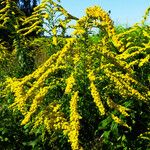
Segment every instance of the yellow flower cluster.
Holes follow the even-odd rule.
[[[67,57],[67,54],[68,56],[72,49],[72,46],[76,43],[76,39],[74,38],[70,38],[68,39],[67,40],[67,44],[63,47],[57,60],[56,65],[59,65],[63,63],[63,64],[67,64],[67,62],[65,58]]]
[[[119,118],[116,116],[112,114],[111,115],[112,119],[117,123],[130,129],[132,128],[130,127],[124,122]]]
[[[52,130],[63,130],[64,134],[66,134],[67,133],[69,129],[69,125],[65,118],[64,119],[64,115],[60,110],[61,105],[54,102],[52,102],[52,104],[51,102],[45,112],[44,119],[44,124],[46,128],[49,132]]]
[[[0,28],[1,26],[3,30],[4,28],[6,29],[10,27],[8,26],[11,26],[11,30],[15,30],[16,33],[17,31],[19,28],[19,27],[22,23],[26,17],[25,16],[20,9],[19,10],[16,4],[17,3],[11,0],[4,0],[6,1],[1,1],[0,4],[2,6],[0,10],[0,19],[1,23]],[[15,17],[15,16],[16,12],[19,17]],[[13,17],[13,22],[12,20]],[[10,30],[9,28],[8,30]]]
[[[31,132],[35,129],[36,129],[41,125],[42,125],[44,121],[45,111],[40,111],[35,117],[32,129],[31,128]]]
[[[129,46],[132,44],[133,44],[133,43],[130,38],[129,36],[126,40],[127,40],[126,44],[124,44],[121,40],[125,38],[126,38],[127,35],[132,33],[133,32],[137,30],[137,26],[133,26],[132,28],[124,32],[117,34],[116,34],[112,37],[113,43],[118,49],[121,54],[117,56],[119,56],[123,54],[124,52],[128,52],[127,51],[128,46],[130,48]]]
[[[126,73],[127,74],[119,74],[118,78],[119,77],[120,77],[124,80],[125,80],[126,83],[130,85],[134,84],[135,85],[136,85],[147,92],[148,91],[150,90],[145,86],[143,85],[132,77],[130,74]]]
[[[71,27],[75,29],[72,34],[74,36],[75,35],[82,36],[86,33],[86,29],[88,25],[88,21],[87,23],[88,17],[86,16],[81,17],[78,21],[77,21],[75,25],[71,25],[73,26]]]
[[[65,90],[65,94],[69,94],[72,90],[73,87],[75,83],[75,80],[72,73],[69,78],[66,79],[66,81],[67,85]]]
[[[71,34],[76,35],[82,35],[87,32],[83,29],[79,29],[81,28],[77,29]]]
[[[90,81],[94,81],[96,78],[93,72],[93,70],[89,70],[89,72],[88,77]]]
[[[55,26],[52,30],[53,35],[55,35],[56,37],[57,32],[57,28]]]
[[[110,78],[111,81],[115,83],[116,86],[115,87],[123,97],[127,98],[129,96],[135,96],[140,100],[147,101],[148,99],[137,90],[130,86],[128,82],[126,82],[130,80],[131,79],[127,80],[123,80],[119,74],[115,73],[113,73],[107,69],[104,70],[104,71],[106,75]]]
[[[13,104],[9,107],[13,107],[17,106],[17,107],[21,112],[24,116],[24,118],[21,124],[23,125],[27,123],[31,118],[32,115],[36,112],[37,112],[38,108],[43,101],[43,99],[48,91],[49,89],[53,88],[55,83],[51,82],[49,86],[44,86],[44,83],[49,74],[54,72],[60,69],[64,69],[66,68],[64,60],[66,60],[64,58],[66,55],[66,53],[69,53],[71,47],[74,43],[74,39],[71,38],[67,40],[67,43],[62,50],[63,51],[58,52],[50,57],[46,62],[35,71],[31,74],[21,79],[12,79],[8,78],[6,82],[8,83],[8,87],[10,87],[15,96],[15,100]],[[53,127],[56,129],[61,128],[59,127],[63,128],[64,134],[66,134],[68,132],[66,123],[60,123],[58,122],[62,122],[63,118],[62,119],[58,112],[57,114],[57,118],[55,122],[51,120],[50,122],[49,116],[46,120],[46,118],[43,118],[44,121],[43,122],[45,125],[47,129],[51,129],[50,125],[51,121],[53,122]],[[35,126],[36,127],[40,124],[42,119],[38,118],[40,119],[36,119]],[[29,82],[29,86],[32,86],[27,90],[24,89],[24,88]],[[26,103],[30,100],[31,105],[27,109],[26,105],[27,107]],[[31,79],[36,79],[31,85],[30,84],[30,80],[33,80]],[[54,109],[54,112],[56,112],[56,106]],[[68,91],[67,88],[66,91]],[[29,109],[29,111],[26,110]],[[37,116],[39,116],[38,113]],[[55,62],[55,66],[54,64]]]
[[[45,95],[48,91],[49,87],[43,87],[45,88],[41,88],[40,90],[35,96],[29,110],[25,116],[25,117],[22,122],[21,124],[24,125],[29,121],[32,114],[35,113],[38,107],[42,101]]]
[[[81,119],[81,118],[77,111],[77,103],[79,99],[78,94],[78,90],[76,93],[75,91],[71,99],[70,104],[70,122],[69,127],[70,125],[69,134],[68,132],[69,141],[71,144],[72,150],[77,150],[81,149],[79,145],[79,138],[78,140],[80,126],[79,119]]]
[[[65,118],[64,119],[64,114],[60,111],[61,105],[55,102],[50,103],[47,107],[45,107],[47,108],[39,112],[35,118],[34,123],[34,125],[31,131],[31,132],[35,129],[41,125],[44,125],[48,132],[51,132],[53,130],[62,130],[65,136],[66,135],[67,135],[69,131],[69,124]]]
[[[119,58],[118,58],[116,54],[110,51],[106,45],[107,41],[106,43],[105,39],[102,39],[102,41],[103,45],[98,45],[97,49],[99,50],[101,54],[105,57],[106,62],[109,61],[110,62],[111,60],[112,63],[109,63],[109,65],[114,65],[123,70],[125,70],[125,71],[130,73],[133,72],[133,69],[129,66],[128,65],[125,61],[123,61]],[[106,64],[107,66],[108,64],[108,63]],[[105,69],[105,68],[106,67],[102,68]],[[103,64],[104,66],[104,63]]]
[[[142,47],[143,48],[139,47],[135,46],[137,47],[132,47],[127,50],[126,52],[121,54],[121,56],[118,56],[121,58],[125,60],[130,58],[131,59],[136,56],[142,53],[144,53],[148,52],[150,47],[150,43],[144,45],[145,47],[144,48]],[[133,50],[133,48],[137,50],[131,53],[127,52],[130,51],[132,48]]]
[[[143,35],[146,37],[150,39],[150,37],[149,33],[143,30]]]
[[[49,14],[46,13],[44,16],[45,19],[48,19],[49,18]]]
[[[23,113],[21,114],[26,114],[26,110],[24,109],[25,105],[25,101],[26,99],[23,93],[23,85],[18,81],[16,80],[18,79],[12,78],[7,78],[6,81],[7,87],[5,88],[10,88],[10,89],[14,94],[15,98],[15,102],[11,105],[9,106],[12,107],[13,107],[17,105],[18,109]]]
[[[53,36],[52,40],[54,41],[52,42],[56,47],[57,43],[57,37],[55,36]]]
[[[40,25],[42,22],[42,21],[38,19],[37,21],[37,18],[35,18],[36,21],[30,26],[27,27],[19,30],[16,32],[21,33],[23,33],[24,37],[25,36],[33,32],[34,31],[41,29]],[[24,24],[26,24],[30,22],[30,20],[34,21],[34,20],[30,18],[26,18],[24,22]],[[32,17],[33,17],[33,16],[32,15]]]
[[[107,32],[109,37],[112,37],[115,33],[115,32],[114,28],[113,23],[108,14],[108,13],[105,12],[101,7],[97,6],[92,6],[94,7],[90,7],[86,9],[86,13],[88,17],[96,19],[100,19],[101,22],[104,23],[104,27],[106,31]]]
[[[89,18],[86,16],[81,17],[78,21],[77,20],[76,27],[80,27],[85,28],[85,24],[87,23]]]
[[[94,83],[93,82],[92,80],[90,84],[91,94],[92,96],[96,105],[98,108],[101,114],[101,115],[105,115],[105,109],[102,102],[98,91],[97,90],[97,89]]]
[[[119,51],[120,52],[121,52],[125,51],[125,46],[124,45],[121,41],[120,39],[119,41],[119,37],[115,34],[112,36],[112,41],[114,45]]]
[[[77,53],[75,53],[73,58],[74,64],[75,66],[77,64],[80,59],[80,57],[78,51],[75,52]]]
[[[126,116],[130,116],[129,115],[126,111],[127,111],[131,110],[127,108],[118,104],[117,104],[114,102],[108,97],[107,99],[107,103],[110,108],[114,108],[114,109],[119,111],[122,115]]]
[[[138,66],[141,67],[145,64],[149,62],[150,62],[150,55],[148,55],[144,58],[139,60],[141,61],[140,62]]]

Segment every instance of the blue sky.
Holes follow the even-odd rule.
[[[121,24],[124,25],[128,25],[128,26],[132,25],[137,22],[139,22],[144,14],[145,10],[150,6],[150,0],[61,0],[61,5],[72,14],[75,16],[80,17],[84,15],[85,13],[85,9],[90,6],[96,5],[100,5],[105,11],[111,10],[111,17],[115,23],[117,25]]]

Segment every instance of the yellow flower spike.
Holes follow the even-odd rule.
[[[48,91],[49,88],[47,87],[43,87],[45,88],[41,88],[39,92],[34,98],[32,103],[28,112],[25,116],[25,118],[22,122],[22,125],[25,124],[30,120],[32,114],[33,115],[35,113],[39,105],[42,101],[44,96],[45,96]]]
[[[65,90],[65,94],[69,94],[72,90],[72,89],[75,84],[75,77],[74,79],[73,74],[70,74],[72,75],[68,78],[66,80],[67,85]]]
[[[101,115],[105,115],[105,109],[102,102],[98,91],[97,90],[96,86],[94,84],[92,80],[90,84],[91,94],[92,96],[96,105],[98,108],[101,114]]]
[[[106,31],[107,32],[109,37],[110,37],[114,36],[115,32],[113,24],[113,22],[110,18],[107,12],[104,11],[101,7],[97,6],[92,6],[94,7],[90,7],[86,9],[86,15],[90,18],[97,19],[101,21],[102,23],[103,21],[105,25],[106,24],[104,27]]]
[[[88,77],[90,81],[94,81],[96,78],[92,70],[90,71],[89,69],[89,72]]]
[[[68,135],[69,139],[69,141],[71,144],[72,150],[78,150],[80,149],[78,135],[79,137],[79,132],[80,126],[79,119],[81,119],[81,118],[77,111],[77,103],[79,99],[78,92],[79,91],[75,92],[74,93],[71,99],[70,104],[70,127]]]
[[[110,108],[113,108],[119,111],[122,115],[126,116],[130,116],[129,115],[126,111],[127,111],[131,110],[123,106],[119,105],[115,103],[109,98],[107,98],[107,103]]]
[[[24,125],[30,121],[30,114],[27,114],[21,123],[21,125]]]
[[[43,17],[46,19],[48,19],[49,18],[49,14],[46,13]]]
[[[139,62],[139,67],[141,67],[145,64],[149,62],[150,62],[150,55],[147,55],[145,58],[141,59],[140,64]]]
[[[55,26],[52,30],[53,35],[57,35],[57,28]]]
[[[57,43],[57,37],[55,36],[53,36],[52,41],[53,39],[53,43],[56,47]]]
[[[112,114],[111,115],[112,119],[118,124],[119,124],[128,128],[131,129],[131,127],[130,127],[124,122],[119,118],[116,116]]]
[[[85,30],[83,29],[77,29],[71,34],[76,35],[83,35],[85,32]]]
[[[74,55],[73,60],[75,65],[80,59],[80,57],[78,52],[77,51]]]
[[[115,83],[116,86],[114,86],[119,92],[121,96],[122,94],[122,97],[127,98],[129,96],[136,96],[138,99],[146,102],[148,99],[144,96],[146,95],[143,95],[137,90],[133,88],[132,89],[132,85],[131,87],[129,83],[130,78],[129,80],[125,79],[125,81],[121,79],[125,78],[123,77],[122,77],[116,73],[113,73],[107,69],[104,70],[106,74],[110,79],[111,81]],[[134,81],[133,79],[132,81]]]

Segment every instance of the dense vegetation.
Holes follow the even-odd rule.
[[[149,14],[150,8],[147,9],[143,18],[140,22],[129,28],[125,28],[121,26],[115,27],[108,13],[104,11],[100,6],[87,7],[85,16],[78,18],[70,14],[60,5],[60,1],[55,2],[51,0],[43,0],[40,5],[36,6],[36,0],[32,4],[32,14],[26,14],[24,10],[18,7],[17,1],[7,0],[0,0],[0,100],[0,149],[21,149],[46,150],[44,149],[61,150],[77,150],[81,149],[88,150],[110,149],[137,150],[147,150],[150,146],[150,108],[149,102],[150,98],[150,26],[146,23]],[[67,35],[70,29],[74,30],[71,35]],[[76,22],[72,26],[72,21]]]

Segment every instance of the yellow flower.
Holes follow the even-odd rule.
[[[57,37],[55,36],[53,36],[52,40],[53,38],[53,44],[56,45],[57,45]]]
[[[73,87],[75,83],[75,80],[72,73],[71,76],[67,79],[66,80],[67,85],[65,90],[65,94],[69,94],[72,90]]]
[[[81,118],[77,111],[77,103],[79,99],[78,94],[78,92],[75,92],[72,97],[70,103],[70,127],[68,135],[69,136],[69,140],[71,144],[72,150],[78,150],[80,149],[78,135],[79,137],[79,131],[80,127],[79,120]]]
[[[57,28],[55,26],[52,30],[53,35],[56,35],[57,33]]]
[[[46,13],[44,16],[45,19],[48,19],[49,18],[49,14]]]
[[[88,77],[90,81],[94,81],[96,78],[92,70],[89,70],[89,72]]]
[[[94,84],[93,81],[90,83],[91,93],[91,94],[93,98],[95,103],[99,110],[101,114],[101,115],[105,115],[105,109],[102,102],[98,91],[97,90],[97,89]]]
[[[107,98],[107,103],[110,108],[113,108],[119,111],[122,115],[126,116],[130,116],[129,115],[126,111],[127,111],[131,110],[123,106],[119,105],[115,103],[109,98]]]
[[[112,119],[117,123],[126,127],[130,129],[132,128],[130,127],[124,122],[119,118],[116,116],[112,114],[111,115]]]
[[[83,29],[77,29],[71,34],[76,35],[83,35],[85,32],[85,30]]]
[[[97,19],[101,21],[103,25],[104,24],[106,25],[102,27],[106,28],[105,29],[109,37],[111,37],[115,35],[115,31],[114,29],[113,22],[110,18],[107,12],[104,11],[101,7],[97,6],[92,6],[94,7],[90,7],[86,9],[86,13],[89,18]]]

